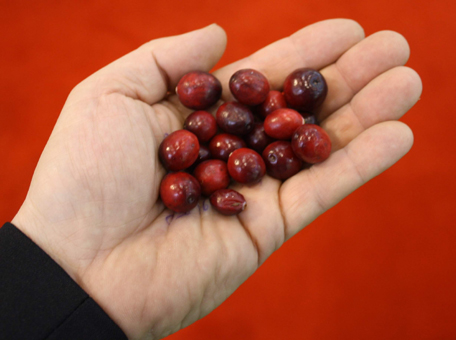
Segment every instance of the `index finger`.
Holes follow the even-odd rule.
[[[352,20],[346,19],[331,19],[310,25],[298,31],[290,36],[277,41],[269,45],[249,56],[224,67],[214,72],[214,74],[221,82],[223,86],[223,93],[222,98],[227,101],[233,99],[228,87],[228,83],[232,74],[241,69],[250,68],[256,69],[265,75],[268,79],[270,83],[271,89],[276,90],[281,89],[284,81],[288,74],[300,67],[310,67],[318,70],[328,65],[333,63],[348,49],[356,44],[364,38],[364,31],[358,23]]]

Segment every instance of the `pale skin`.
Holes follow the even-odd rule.
[[[226,43],[225,32],[217,24],[179,36],[154,40],[100,70],[76,86],[69,96],[36,168],[26,199],[12,222],[53,258],[104,310],[121,328],[130,339],[160,339],[189,325],[215,309],[276,250],[287,240],[350,193],[391,166],[409,151],[413,143],[413,134],[406,125],[398,121],[419,99],[422,89],[421,80],[415,71],[404,66],[409,56],[409,45],[399,33],[384,31],[365,37],[360,25],[350,20],[337,19],[316,23],[268,46],[248,57],[214,72],[224,86],[223,100],[231,99],[227,86],[230,75],[241,68],[255,68],[267,76],[273,89],[279,89],[286,76],[297,67],[318,68],[327,79],[329,95],[317,114],[333,143],[333,151],[329,159],[297,174],[283,183],[267,176],[257,186],[233,186],[244,195],[248,203],[246,210],[237,216],[225,217],[211,209],[202,209],[203,201],[187,215],[167,218],[171,213],[158,198],[159,183],[165,172],[157,157],[158,146],[165,134],[181,128],[185,118],[191,111],[182,107],[172,92],[181,76],[192,70],[210,71],[223,54]]]

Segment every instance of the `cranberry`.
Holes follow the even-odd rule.
[[[281,139],[286,140],[290,139],[293,133],[299,126],[303,125],[305,121],[303,117],[296,111],[292,109],[283,108],[281,109],[277,109],[267,116],[264,122],[264,127],[266,134],[276,139]]]
[[[203,162],[212,158],[211,155],[208,145],[200,144],[200,147],[198,157],[194,164],[192,165],[197,165]]]
[[[163,178],[160,185],[160,196],[165,206],[171,210],[182,213],[188,212],[196,206],[200,197],[201,191],[200,185],[196,179],[191,175],[185,172],[178,172],[174,173],[170,173]]]
[[[266,171],[265,164],[261,156],[255,151],[251,149],[245,148],[241,148],[232,152],[228,160],[228,170],[231,177],[236,181],[240,183],[247,184],[253,184],[259,182],[264,175]]]
[[[184,106],[194,110],[203,110],[208,108],[215,104],[221,97],[222,91],[222,87],[220,81],[211,74],[206,72],[198,71],[194,71],[186,74],[181,78],[177,85],[176,90],[179,99]]]
[[[228,160],[229,156],[233,151],[237,149],[246,147],[244,140],[238,136],[230,134],[223,133],[218,135],[217,135],[212,138],[209,144],[209,149],[211,154],[213,158],[222,160],[226,162]]]
[[[312,124],[305,124],[298,128],[293,135],[291,143],[294,153],[305,162],[313,164],[323,161],[329,157],[331,149],[331,142],[327,133],[320,126]]]
[[[316,115],[310,112],[303,112],[300,114],[304,117],[306,125],[307,124],[312,124],[319,125],[319,123],[316,117]]]
[[[219,107],[216,113],[216,120],[219,127],[225,132],[237,135],[245,135],[253,129],[254,116],[248,107],[242,104],[235,102],[226,102]]]
[[[187,167],[185,171],[192,174],[197,165],[207,160],[212,159],[208,146],[204,145],[205,144],[200,144],[200,148],[199,150],[198,157],[194,163],[188,168]]]
[[[226,163],[220,160],[212,159],[213,160],[208,160],[198,165],[195,169],[193,173],[194,176],[198,181],[201,187],[202,194],[206,196],[210,196],[214,191],[227,188],[230,182],[230,179]]]
[[[207,142],[216,134],[217,130],[217,124],[215,118],[209,112],[203,111],[195,111],[189,115],[186,119],[184,123],[184,129],[185,129],[195,134],[201,143]]]
[[[287,104],[284,97],[282,93],[278,91],[270,91],[267,96],[264,102],[258,107],[257,111],[260,116],[264,118],[272,112],[277,109],[283,108],[287,108]]]
[[[172,171],[178,171],[187,168],[193,164],[198,157],[199,149],[199,143],[197,137],[192,133],[186,130],[177,130],[166,137],[159,146],[159,157],[166,169]]]
[[[243,137],[248,147],[256,151],[261,154],[265,147],[274,141],[274,139],[266,134],[264,128],[264,124],[261,122],[256,122],[253,129],[247,136]]]
[[[322,104],[327,94],[327,85],[325,80],[321,73],[316,70],[308,68],[302,68],[294,71],[287,77],[284,83],[284,97],[289,106],[300,111],[309,111]]]
[[[287,141],[276,141],[267,146],[263,152],[262,155],[266,165],[267,172],[270,176],[281,180],[285,180],[290,177],[299,172],[302,166],[302,162],[294,153],[291,146],[291,143]]]
[[[230,89],[234,97],[241,103],[250,106],[258,105],[265,101],[270,88],[269,83],[266,77],[258,71],[251,69],[243,69],[234,73],[230,79],[229,84]]]
[[[210,201],[212,206],[221,214],[230,216],[235,215],[241,212],[245,209],[246,205],[246,201],[243,195],[236,191],[231,189],[221,189],[214,192],[210,197]]]

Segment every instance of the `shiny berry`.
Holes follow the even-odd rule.
[[[221,98],[222,88],[220,81],[211,74],[206,72],[198,71],[194,71],[186,74],[181,78],[177,85],[176,90],[177,95],[182,104],[188,108],[195,110],[205,110],[213,105]]]
[[[315,114],[308,112],[303,112],[300,114],[304,117],[306,125],[307,124],[312,124],[319,125],[319,123],[317,119]]]
[[[251,69],[243,69],[234,73],[230,79],[229,84],[232,95],[241,103],[250,106],[258,105],[265,101],[270,88],[269,83],[266,77],[258,71]]]
[[[207,160],[212,159],[212,157],[210,153],[208,145],[200,144],[199,153],[198,152],[198,157],[194,163],[188,168],[184,171],[186,171],[189,173],[193,173],[193,172],[197,165]]]
[[[304,124],[296,130],[292,137],[291,143],[293,151],[299,158],[308,163],[312,164],[324,161],[329,157],[331,150],[331,142],[327,133],[320,126],[312,124]]]
[[[293,133],[299,126],[303,125],[305,121],[303,117],[296,111],[292,109],[286,108],[282,108],[274,111],[265,118],[264,125],[265,133],[273,138],[278,139],[287,140],[291,139]]]
[[[227,216],[235,215],[241,212],[245,209],[246,205],[246,201],[243,195],[236,191],[231,189],[221,189],[214,192],[210,197],[210,202],[214,209],[220,213]]]
[[[285,79],[283,91],[285,99],[289,106],[299,111],[309,111],[321,105],[326,97],[328,88],[325,80],[322,74],[316,70],[308,68],[302,68],[294,71]]]
[[[302,162],[294,153],[291,146],[291,143],[287,141],[276,141],[266,147],[262,154],[263,159],[265,162],[268,175],[277,179],[284,180],[292,176],[300,171],[302,166]]]
[[[198,165],[194,170],[193,175],[198,181],[201,187],[202,194],[206,196],[210,196],[214,191],[227,188],[230,182],[230,179],[226,163],[220,160],[212,159],[204,162]]]
[[[237,149],[246,147],[244,140],[238,136],[225,133],[217,135],[212,138],[209,144],[209,149],[211,154],[213,158],[222,160],[227,162],[230,154]]]
[[[212,158],[211,155],[208,145],[200,144],[200,147],[197,160],[195,161],[194,165],[197,165],[203,162]]]
[[[208,112],[199,110],[192,113],[187,117],[184,123],[184,129],[185,129],[195,134],[201,143],[207,142],[216,134],[217,130],[217,124],[215,118]]]
[[[247,135],[243,137],[248,147],[256,151],[261,154],[265,147],[274,141],[274,139],[266,134],[264,129],[264,125],[261,121],[254,124],[253,130]]]
[[[248,107],[242,104],[235,102],[226,102],[219,107],[216,113],[216,120],[218,125],[223,131],[231,134],[240,135],[244,135],[250,132],[253,128],[254,117],[252,113]]]
[[[271,113],[277,109],[283,108],[287,108],[287,104],[284,97],[282,93],[278,91],[270,91],[267,96],[265,100],[257,109],[258,114],[263,118],[264,118]]]
[[[201,190],[200,185],[196,179],[191,175],[185,172],[176,172],[174,173],[170,173],[163,178],[160,185],[160,196],[165,206],[175,212],[184,213],[189,211],[194,208],[197,204],[201,194]]]
[[[159,147],[159,156],[161,161],[167,170],[173,171],[177,171],[185,169],[192,165],[198,157],[199,149],[199,143],[197,137],[192,133],[186,130],[177,130],[167,136],[162,142]]]
[[[265,164],[261,156],[255,151],[251,149],[245,148],[241,148],[232,152],[228,160],[228,170],[231,177],[236,181],[240,183],[247,184],[253,184],[259,182],[264,175],[266,171]]]

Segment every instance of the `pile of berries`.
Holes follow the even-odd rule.
[[[282,92],[271,90],[267,78],[258,71],[251,69],[242,69],[233,74],[229,82],[229,88],[236,101],[225,102],[217,108],[215,117],[206,111],[217,103],[221,97],[222,87],[218,79],[206,72],[194,71],[183,76],[176,87],[177,96],[183,105],[195,111],[186,118],[183,128],[167,135],[159,146],[159,156],[162,163],[169,172],[163,179],[160,186],[160,196],[166,207],[176,212],[188,212],[196,206],[201,195],[209,197],[212,206],[220,213],[226,215],[234,215],[244,210],[246,202],[243,196],[236,191],[228,188],[231,180],[248,185],[258,183],[265,174],[280,180],[285,180],[300,171],[305,164],[314,164],[328,159],[331,149],[331,142],[328,135],[318,124],[312,111],[323,103],[327,93],[327,85],[325,79],[317,70],[302,68],[294,71],[286,78]]]

